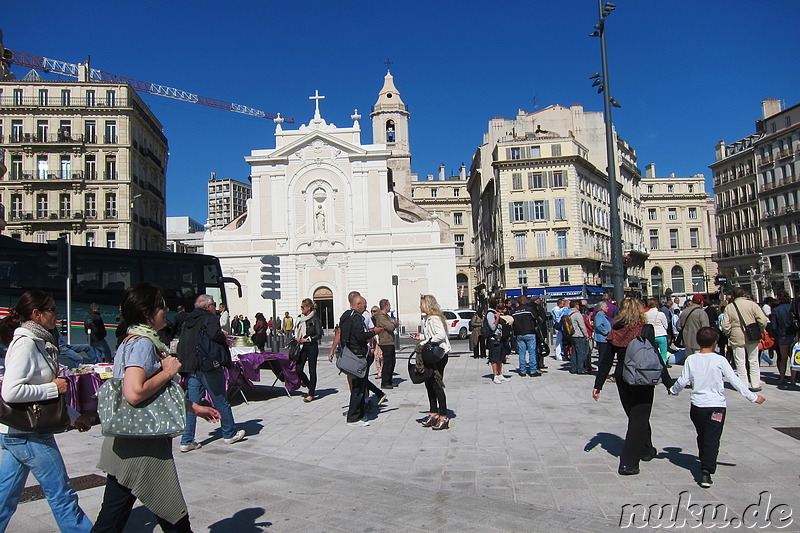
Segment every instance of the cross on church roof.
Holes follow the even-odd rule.
[[[383,63],[387,65],[387,71],[391,70],[390,69],[390,65],[394,63],[395,62],[390,61],[390,60],[388,57],[387,60]]]
[[[315,119],[319,119],[320,117],[319,104],[319,100],[324,99],[325,99],[325,96],[320,96],[318,90],[315,90],[315,95],[308,98],[314,100],[315,100]]]

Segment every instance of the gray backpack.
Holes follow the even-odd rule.
[[[643,385],[654,386],[660,383],[664,365],[653,337],[652,325],[645,325],[640,336],[633,339],[626,349],[623,365],[623,380],[630,385],[639,386]]]

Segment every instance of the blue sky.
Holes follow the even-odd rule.
[[[1,24],[6,48],[76,63],[91,55],[93,67],[131,78],[158,83],[292,117],[301,124],[313,116],[313,102],[307,99],[316,90],[327,97],[321,104],[323,118],[340,126],[349,126],[354,107],[363,115],[364,142],[372,141],[367,117],[382,85],[386,58],[391,58],[396,84],[411,112],[412,169],[421,175],[434,174],[441,162],[451,171],[470,161],[492,116],[513,117],[519,108],[531,111],[555,104],[582,103],[587,110],[602,111],[602,100],[587,78],[600,68],[599,40],[588,36],[597,20],[597,3],[592,0],[477,2],[437,2],[410,0],[403,3],[306,1],[157,2],[145,0],[125,3],[40,1],[31,3],[5,2]],[[736,0],[667,2],[619,0],[607,23],[611,89],[623,108],[613,111],[616,129],[637,150],[640,168],[656,162],[659,175],[709,173],[717,140],[733,141],[752,132],[764,97],[778,98],[790,106],[800,102],[800,73],[796,59],[800,37],[796,27],[800,6],[796,0],[775,0],[767,4]],[[167,215],[188,215],[204,224],[206,217],[206,183],[210,173],[245,181],[250,169],[243,159],[251,150],[274,147],[274,125],[271,121],[149,95],[142,96],[163,124],[171,147],[167,178]],[[15,68],[19,78],[27,71]]]

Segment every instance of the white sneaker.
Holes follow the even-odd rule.
[[[511,378],[509,377],[503,376],[505,375],[502,375],[498,376],[501,381],[505,381],[506,382],[511,381]]]
[[[240,430],[236,432],[236,434],[232,437],[227,439],[223,439],[224,444],[232,444],[242,440],[245,436],[245,430]]]
[[[365,420],[357,420],[359,421],[352,422],[348,422],[347,425],[351,427],[365,427],[370,426],[369,422]]]
[[[497,376],[497,374],[493,379],[493,383],[496,384],[502,384],[503,382],[503,380],[501,378],[501,376]]]
[[[180,452],[184,453],[199,449],[203,446],[202,445],[195,441],[193,441],[189,443],[184,445],[180,445]]]

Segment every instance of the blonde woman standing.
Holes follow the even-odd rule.
[[[422,295],[420,299],[420,311],[426,315],[423,325],[423,333],[415,333],[412,337],[419,341],[416,348],[416,362],[417,372],[423,373],[426,366],[422,358],[422,349],[426,344],[433,343],[438,345],[444,349],[444,355],[436,364],[430,367],[433,371],[432,375],[424,382],[427,390],[430,406],[429,416],[422,422],[423,427],[430,427],[434,430],[443,430],[449,428],[449,422],[443,378],[444,369],[447,363],[451,347],[449,341],[446,320],[436,299],[433,295]]]

